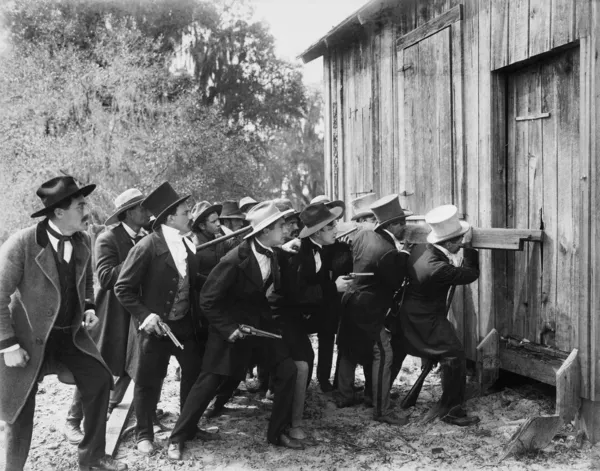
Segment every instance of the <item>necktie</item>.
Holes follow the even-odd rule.
[[[137,244],[143,237],[144,236],[138,235],[134,237],[130,237],[132,241],[133,245]]]
[[[72,237],[63,235],[51,228],[49,224],[47,224],[46,229],[50,234],[58,240],[57,255],[59,262],[63,263],[64,259],[64,249],[66,241],[72,241]]]
[[[264,284],[265,291],[268,289],[271,283],[274,285],[275,290],[279,289],[280,285],[280,276],[278,263],[274,253],[272,251],[265,248],[259,243],[255,243],[255,247],[257,252],[269,258],[271,270],[271,272]]]

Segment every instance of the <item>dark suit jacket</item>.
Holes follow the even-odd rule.
[[[235,243],[230,239],[226,241],[199,251],[195,254],[198,262],[198,269],[201,281],[200,288],[204,283],[212,270],[218,263],[224,255],[234,247]],[[200,245],[215,239],[204,232],[197,232],[196,236]]]

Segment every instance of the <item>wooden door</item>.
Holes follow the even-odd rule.
[[[578,318],[577,285],[580,254],[578,250],[578,225],[582,218],[579,179],[579,52],[576,48],[561,52],[553,57],[514,72],[507,77],[507,227],[544,229],[545,237],[542,244],[526,244],[525,251],[507,254],[507,291],[509,299],[504,300],[503,334],[526,339],[534,343],[548,345],[567,352],[576,346]]]

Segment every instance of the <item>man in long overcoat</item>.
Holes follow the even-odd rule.
[[[94,313],[93,282],[89,236],[85,232],[90,217],[85,197],[94,190],[95,184],[79,188],[72,177],[65,176],[51,179],[43,184],[36,192],[45,206],[31,217],[46,216],[44,220],[11,236],[0,248],[0,353],[4,354],[0,366],[0,419],[7,423],[6,469],[10,471],[23,470],[31,443],[35,403],[38,381],[45,373],[59,373],[59,378],[76,383],[81,392],[85,416],[84,435],[78,449],[80,470],[123,470],[128,467],[105,455],[106,416],[112,377],[97,348],[87,331],[99,322]]]

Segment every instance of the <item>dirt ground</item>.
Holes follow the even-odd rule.
[[[410,423],[402,428],[372,421],[372,410],[360,405],[351,408],[337,409],[330,393],[323,394],[314,380],[309,389],[305,411],[305,430],[320,443],[301,452],[268,445],[265,435],[271,402],[258,394],[250,394],[242,390],[233,399],[234,412],[209,421],[202,419],[200,426],[219,433],[221,440],[207,443],[190,441],[184,453],[185,462],[173,463],[166,458],[168,432],[157,434],[158,451],[152,457],[142,457],[135,449],[133,437],[129,436],[120,446],[117,457],[127,462],[131,470],[237,469],[296,470],[318,469],[335,470],[452,470],[457,469],[524,470],[579,470],[600,469],[600,444],[593,446],[569,425],[562,429],[547,448],[509,457],[498,463],[504,447],[513,433],[526,418],[554,412],[554,399],[549,388],[533,384],[511,384],[485,396],[469,400],[467,404],[469,413],[480,415],[481,424],[464,428],[448,425],[439,420],[424,426],[418,422],[441,394],[439,375],[433,373],[427,379],[417,405],[411,410]],[[58,382],[55,377],[45,378],[38,392],[33,443],[26,469],[43,471],[76,469],[76,449],[63,438],[62,429],[73,389]],[[178,413],[178,384],[173,377],[176,364],[172,361],[159,406],[169,413],[162,423],[172,428]],[[403,397],[419,374],[419,360],[408,358],[393,389]],[[0,469],[4,469],[4,448],[0,453]],[[362,370],[357,372],[357,384],[363,384]],[[4,446],[4,432],[0,432],[0,443]]]

